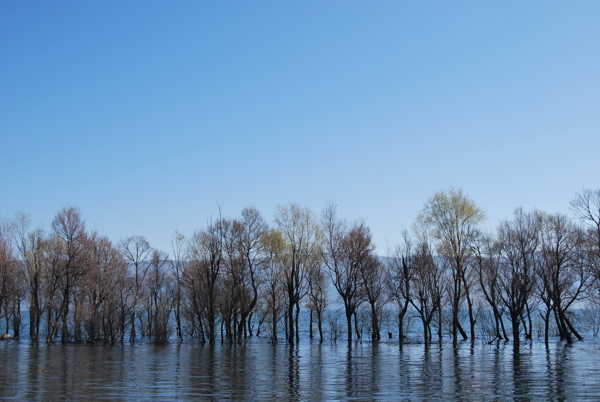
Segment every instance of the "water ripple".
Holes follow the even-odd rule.
[[[511,344],[443,346],[433,346],[426,350],[423,345],[372,344],[320,343],[303,342],[293,347],[283,344],[273,345],[262,339],[254,339],[243,345],[224,344],[212,346],[193,343],[173,344],[159,346],[142,344],[117,346],[34,344],[15,342],[0,342],[0,357],[4,363],[0,370],[0,398],[11,400],[73,400],[77,399],[138,400],[183,400],[197,398],[212,400],[524,400],[595,400],[600,394],[600,369],[597,363],[600,356],[600,347],[593,341],[569,346],[556,342],[547,347],[542,343],[524,343],[516,353]]]

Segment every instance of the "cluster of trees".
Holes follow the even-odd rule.
[[[426,203],[410,232],[403,232],[403,241],[388,257],[377,257],[369,227],[362,221],[348,222],[338,217],[335,204],[328,204],[318,218],[310,209],[293,204],[279,206],[271,226],[256,208],[245,208],[237,219],[220,217],[189,237],[175,232],[172,241],[172,256],[151,247],[143,236],[133,236],[115,243],[87,228],[79,210],[73,206],[58,211],[47,233],[40,228],[30,229],[30,220],[24,213],[0,224],[0,316],[19,339],[22,325],[21,309],[29,310],[29,339],[67,342],[99,341],[114,343],[145,338],[153,342],[165,342],[171,337],[194,337],[211,344],[222,338],[232,342],[265,332],[274,340],[283,335],[289,343],[299,342],[300,310],[309,311],[309,333],[324,340],[324,326],[332,300],[337,299],[342,307],[349,342],[360,337],[365,327],[374,342],[381,338],[381,322],[387,311],[395,311],[400,342],[404,339],[407,319],[416,316],[421,320],[425,345],[450,333],[454,344],[461,338],[475,340],[477,321],[490,311],[492,332],[496,339],[513,339],[517,348],[522,336],[531,340],[537,313],[543,322],[546,342],[552,327],[565,342],[583,338],[577,330],[574,311],[584,300],[597,300],[600,280],[600,191],[584,190],[574,198],[571,205],[578,221],[563,215],[517,209],[512,219],[499,223],[494,233],[485,233],[480,229],[486,214],[458,189],[437,193]]]
[[[532,339],[534,314],[538,314],[543,322],[544,339],[547,343],[550,329],[553,324],[561,340],[571,343],[574,339],[584,340],[575,327],[575,308],[587,300],[597,300],[600,276],[600,191],[584,190],[572,200],[571,206],[580,222],[576,222],[561,213],[550,214],[539,211],[524,212],[522,208],[517,208],[512,219],[500,222],[494,233],[483,233],[479,226],[485,218],[484,212],[458,190],[438,193],[428,201],[415,223],[413,240],[406,235],[403,247],[398,248],[390,266],[391,293],[399,308],[399,323],[410,304],[417,312],[423,324],[423,334],[426,344],[433,339],[431,325],[437,315],[438,336],[441,341],[445,321],[455,345],[459,337],[475,339],[477,318],[485,310],[492,312],[493,320],[492,331],[496,338],[508,340],[510,334],[517,348],[522,334],[527,339]],[[469,335],[461,323],[466,321],[469,325]],[[505,321],[511,324],[506,330]]]

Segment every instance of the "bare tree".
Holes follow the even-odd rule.
[[[6,326],[8,331],[11,316],[12,318],[12,326],[14,333],[14,338],[19,340],[20,334],[21,313],[20,310],[21,303],[24,298],[26,293],[23,275],[19,265],[20,265],[13,248],[10,235],[10,226],[8,222],[0,221],[0,316],[4,315],[7,324]]]
[[[425,232],[418,233],[418,240],[413,252],[411,254],[411,268],[413,272],[410,276],[411,284],[409,285],[410,292],[409,299],[411,303],[417,311],[421,320],[423,327],[423,336],[426,347],[432,342],[433,336],[431,329],[431,324],[437,313],[441,313],[441,302],[444,294],[443,273],[442,269],[436,261],[432,251],[430,242]],[[441,326],[441,320],[439,320],[438,325]]]
[[[359,269],[364,298],[370,308],[371,324],[371,337],[372,341],[377,341],[381,339],[379,321],[381,311],[387,300],[385,293],[384,271],[383,266],[377,257],[374,252],[375,246],[372,241],[370,230],[364,223],[360,223],[350,230],[347,243],[350,260],[357,265]]]
[[[320,342],[324,341],[323,332],[323,321],[327,306],[328,306],[328,278],[323,266],[322,261],[321,254],[314,252],[312,261],[308,263],[308,273],[307,277],[308,283],[308,307],[310,311],[310,336],[312,339],[313,333],[313,312],[316,316],[317,320],[317,326]]]
[[[190,240],[188,250],[190,261],[188,278],[193,281],[188,283],[194,287],[197,317],[200,316],[210,344],[214,344],[216,340],[216,327],[218,308],[219,288],[222,274],[223,260],[224,223],[221,218],[217,222],[209,224],[206,230],[196,232]]]
[[[352,322],[352,318],[355,314],[360,303],[361,289],[360,290],[361,283],[360,272],[357,264],[350,263],[348,252],[349,252],[349,245],[347,224],[343,221],[337,218],[337,206],[329,203],[323,211],[321,223],[324,234],[324,245],[323,249],[325,266],[327,266],[335,288],[342,300],[344,307],[348,333],[348,342],[351,343],[353,339]]]
[[[44,307],[42,300],[44,288],[46,286],[44,274],[44,236],[41,228],[29,230],[30,220],[29,216],[23,213],[17,213],[13,223],[13,237],[19,257],[23,265],[24,273],[28,291],[29,317],[29,332],[30,340],[34,342],[38,341],[40,333],[40,329]]]
[[[596,238],[599,251],[600,249],[600,189],[594,190],[584,189],[572,199],[570,205],[576,216],[578,218],[589,223],[596,234]]]
[[[60,270],[59,275],[62,281],[61,320],[62,324],[61,337],[61,341],[64,343],[70,339],[69,330],[69,318],[70,308],[73,296],[73,292],[77,282],[87,271],[89,264],[86,253],[87,253],[89,244],[84,222],[81,216],[79,209],[75,207],[68,207],[62,209],[55,217],[52,223],[52,230],[57,239],[61,244],[62,257],[60,263]]]
[[[498,284],[500,288],[500,295],[503,305],[507,308],[511,322],[515,349],[519,347],[521,317],[525,314],[535,287],[535,276],[542,221],[542,216],[539,212],[525,213],[521,208],[517,208],[514,213],[514,219],[510,221],[503,221],[498,228],[498,236],[501,248],[502,262],[499,268]],[[529,320],[529,330],[531,330],[531,320]]]
[[[504,311],[502,305],[500,295],[501,291],[500,286],[500,275],[502,259],[501,253],[502,249],[502,243],[485,234],[479,233],[474,240],[473,244],[474,268],[477,274],[479,287],[484,298],[487,302],[492,310],[494,322],[494,330],[496,339],[503,339],[508,340],[503,318]]]
[[[105,269],[104,275],[105,279],[103,286],[107,289],[105,298],[101,306],[102,311],[101,315],[103,339],[105,343],[109,342],[113,344],[117,342],[123,343],[126,335],[128,320],[131,314],[131,302],[133,299],[133,287],[134,279],[129,269],[127,261],[123,258],[118,249],[112,245],[107,251],[104,267]]]
[[[592,283],[592,276],[582,260],[579,250],[583,237],[582,231],[564,215],[560,214],[544,215],[541,236],[540,263],[538,271],[538,276],[540,281],[541,297],[547,309],[546,318],[550,311],[554,313],[560,337],[568,343],[572,343],[574,335],[578,340],[583,340],[582,336],[577,332],[568,316],[568,311],[578,299],[582,297]],[[546,319],[546,335],[548,331],[548,320]]]
[[[168,255],[164,252],[154,249],[151,254],[150,267],[148,274],[149,305],[147,310],[148,316],[148,333],[151,340],[155,343],[163,343],[167,342],[171,334],[171,330],[169,321],[173,306],[174,294],[174,290],[172,278],[168,273],[167,269],[168,265]]]
[[[139,312],[139,305],[143,297],[144,283],[150,264],[150,258],[152,250],[146,239],[143,236],[138,235],[131,236],[119,242],[118,248],[124,258],[132,265],[134,270],[133,295],[131,314],[131,329],[130,340],[133,342],[136,338],[136,319],[139,319],[141,326],[142,322],[141,310]]]
[[[120,241],[118,247],[121,254],[133,267],[134,272],[133,281],[133,301],[131,311],[131,330],[130,339],[133,343],[137,335],[136,330],[136,320],[138,318],[142,326],[142,313],[139,309],[139,305],[144,295],[144,282],[150,266],[150,256],[153,251],[145,237],[137,235],[138,236],[132,236]]]
[[[43,252],[44,281],[45,283],[42,294],[42,308],[45,313],[46,335],[46,342],[52,342],[57,335],[59,330],[61,313],[61,291],[63,279],[61,273],[63,257],[63,242],[53,232],[49,236],[44,239],[42,248]]]
[[[386,277],[390,298],[394,300],[398,308],[398,324],[399,342],[402,343],[405,337],[404,330],[404,321],[411,302],[411,285],[414,276],[413,255],[413,248],[412,241],[407,231],[403,231],[403,244],[396,247],[394,253],[387,261],[387,272]]]
[[[113,245],[107,237],[96,237],[91,247],[91,267],[88,273],[84,289],[89,305],[90,312],[87,323],[89,342],[101,339],[106,343],[115,343],[122,340],[125,335],[123,326],[121,324],[126,318],[127,312],[121,308],[121,298],[125,296],[124,292],[133,290],[127,286],[129,276],[127,262]]]
[[[371,325],[371,333],[374,340],[380,339],[378,316],[381,308],[385,301],[383,298],[384,293],[383,276],[383,271],[380,263],[374,253],[374,245],[371,238],[370,229],[362,222],[358,221],[352,227],[343,239],[341,244],[343,252],[342,266],[346,267],[342,270],[349,273],[351,278],[356,272],[356,293],[353,295],[357,298],[351,302],[355,304],[353,315],[356,321],[357,308],[363,300],[370,305]]]
[[[247,297],[244,279],[245,265],[240,246],[240,240],[242,231],[242,225],[239,221],[223,220],[223,270],[219,298],[219,308],[221,316],[222,327],[225,327],[226,335],[231,342],[236,336],[238,317],[245,298]]]
[[[183,268],[186,262],[184,250],[185,246],[185,236],[177,231],[173,234],[172,241],[173,256],[172,269],[174,274],[175,286],[175,316],[177,337],[183,341],[182,316],[181,310],[182,306],[182,278]]]
[[[182,273],[182,283],[183,299],[182,308],[184,317],[188,324],[188,331],[191,336],[200,338],[205,343],[205,339],[204,322],[206,309],[204,303],[204,291],[203,287],[205,283],[203,272],[203,261],[193,259],[193,252],[192,245],[188,244],[190,249],[188,252],[190,256],[188,262],[184,267]]]
[[[267,262],[267,255],[265,251],[264,239],[269,229],[265,220],[257,209],[252,207],[242,209],[242,219],[233,221],[231,233],[233,244],[233,252],[229,254],[240,263],[236,264],[239,269],[236,275],[240,290],[238,307],[239,319],[236,334],[240,343],[249,318],[257,305],[258,299],[261,273]]]
[[[298,319],[301,299],[306,294],[305,279],[311,262],[318,249],[317,245],[319,240],[319,229],[311,210],[295,204],[279,205],[276,212],[275,221],[285,243],[284,251],[287,255],[285,268],[283,273],[288,299],[288,343],[293,344],[299,340]]]
[[[588,189],[584,189],[574,197],[571,203],[571,207],[577,218],[581,219],[588,226],[583,252],[587,267],[592,273],[596,281],[596,291],[600,290],[598,286],[600,283],[600,189],[592,190]]]

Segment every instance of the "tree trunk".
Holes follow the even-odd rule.
[[[277,341],[277,314],[275,302],[275,295],[273,295],[272,300],[272,338],[273,342]]]
[[[295,340],[294,325],[294,291],[290,284],[288,286],[288,301],[289,299],[288,308],[287,320],[288,326],[287,324],[288,330],[288,343],[293,345]]]
[[[372,332],[372,341],[379,341],[381,337],[380,332],[378,318],[375,306],[373,303],[371,306],[371,310]]]
[[[460,304],[460,293],[461,289],[460,284],[460,280],[455,279],[452,311],[452,336],[453,346],[456,347],[458,342],[458,333],[460,325],[458,317],[459,310]]]
[[[531,314],[531,310],[527,301],[526,303],[526,313],[528,324],[529,331],[528,336],[529,337],[525,339],[532,340],[533,325],[532,323]]]
[[[63,305],[62,322],[61,343],[65,344],[68,340],[68,324],[69,304],[70,294],[68,285],[66,285],[63,295]],[[68,276],[66,280],[68,281]]]
[[[295,331],[296,343],[299,343],[299,318],[300,308],[298,303],[296,304],[295,319],[294,321],[295,325]]]
[[[403,327],[403,315],[401,311],[398,315],[398,322],[399,338],[399,342],[402,343],[404,338]]]
[[[318,324],[319,338],[321,343],[323,342],[324,338],[323,339],[322,321],[322,314],[320,313],[317,314]]]
[[[515,350],[518,350],[520,346],[520,342],[519,325],[520,323],[519,316],[511,316],[511,320],[513,333],[513,338],[514,346]]]
[[[564,339],[566,340],[568,344],[572,344],[573,343],[573,339],[571,335],[571,331],[567,328],[567,324],[568,320],[567,320],[563,310],[562,310],[559,305],[556,310],[557,314],[557,317],[560,322],[560,329],[563,334]]]
[[[566,315],[564,319],[567,325],[573,334],[579,341],[583,341],[584,339],[575,329],[568,318],[567,319]]]
[[[438,309],[438,338],[440,345],[441,345],[443,338],[442,320],[443,314],[441,306],[439,306]]]
[[[540,313],[541,316],[544,322],[544,341],[547,346],[549,342],[549,322],[551,313],[551,309],[548,308],[546,312],[545,316]]]
[[[348,343],[351,343],[353,339],[352,320],[353,313],[347,308],[346,311],[347,326],[348,332]]]
[[[463,340],[467,340],[468,338],[468,336],[462,327],[459,321],[458,323],[458,329],[461,334],[461,335],[463,338]]]

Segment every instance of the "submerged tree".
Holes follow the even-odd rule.
[[[88,253],[90,244],[88,236],[85,229],[85,224],[78,208],[72,207],[68,207],[62,209],[55,217],[52,223],[52,228],[60,254],[57,268],[61,286],[61,302],[60,311],[62,327],[61,334],[61,341],[64,343],[70,340],[69,327],[70,308],[72,302],[76,302],[73,298],[78,282],[87,272],[90,266],[88,257]]]
[[[151,255],[150,266],[148,274],[148,284],[149,296],[147,310],[147,332],[151,340],[155,343],[163,343],[167,342],[171,334],[170,319],[174,304],[174,290],[173,277],[167,272],[168,264],[168,254],[158,250],[153,250]]]
[[[375,246],[372,241],[370,229],[362,223],[350,230],[347,246],[348,254],[351,263],[357,264],[360,274],[361,282],[363,290],[363,297],[370,308],[371,324],[371,335],[372,341],[377,341],[381,339],[379,322],[381,311],[387,300],[385,292],[384,271],[383,266],[375,254]]]
[[[174,305],[176,329],[177,337],[183,341],[182,308],[182,275],[186,257],[184,252],[185,244],[185,236],[177,231],[173,234],[172,240],[173,260],[171,264],[172,271],[174,275],[175,297]]]
[[[15,334],[14,339],[19,339],[20,335],[21,309],[21,304],[27,292],[19,262],[14,251],[10,235],[10,226],[8,222],[0,221],[0,317],[4,317],[8,326],[11,320]]]
[[[47,283],[45,270],[46,266],[44,263],[44,247],[46,243],[42,229],[38,228],[29,230],[30,220],[29,216],[23,213],[17,213],[13,225],[13,237],[24,274],[27,287],[29,309],[29,332],[30,340],[35,342],[39,339],[42,320],[45,308],[45,304],[43,300],[44,290]]]
[[[306,276],[314,258],[319,251],[319,243],[320,231],[311,210],[307,208],[303,208],[296,204],[278,205],[276,214],[275,221],[285,243],[284,253],[286,254],[283,276],[287,294],[288,343],[293,344],[299,341],[298,322],[301,298],[306,294]]]
[[[242,219],[235,224],[236,229],[236,241],[238,250],[241,260],[239,276],[241,289],[241,296],[239,308],[239,317],[237,333],[238,341],[241,341],[245,331],[246,325],[257,305],[258,301],[262,273],[268,260],[268,253],[266,253],[264,240],[268,233],[269,229],[268,225],[263,217],[257,209],[252,207],[247,207],[242,210]]]
[[[574,197],[571,203],[571,207],[575,214],[586,226],[586,231],[584,235],[582,250],[582,257],[588,269],[593,275],[596,282],[596,294],[600,289],[600,189],[592,190],[588,189],[584,189]]]
[[[473,244],[474,268],[477,274],[479,287],[482,295],[489,305],[492,311],[494,320],[494,334],[497,340],[503,339],[508,341],[508,337],[506,333],[503,317],[504,312],[503,305],[501,301],[500,277],[502,260],[501,259],[502,243],[490,236],[479,233]]]
[[[181,341],[186,334],[215,344],[220,325],[221,337],[238,342],[254,332],[255,324],[269,323],[272,340],[276,340],[283,317],[289,343],[299,341],[298,319],[301,306],[310,311],[310,332],[313,337],[313,323],[317,321],[319,336],[323,340],[322,322],[328,302],[328,288],[333,284],[344,308],[350,343],[369,327],[372,341],[379,340],[383,306],[392,300],[397,307],[400,340],[405,334],[403,323],[412,311],[421,319],[426,345],[433,340],[432,328],[437,322],[438,336],[442,340],[442,324],[451,329],[453,344],[459,335],[470,338],[461,326],[461,314],[468,315],[472,340],[475,336],[476,309],[486,300],[494,316],[496,337],[507,339],[503,318],[509,317],[517,347],[522,333],[531,340],[533,313],[541,312],[547,341],[551,321],[563,340],[583,339],[576,328],[574,305],[597,294],[600,281],[600,191],[583,190],[570,205],[585,225],[581,228],[561,214],[526,213],[517,208],[513,218],[500,224],[495,236],[482,234],[478,229],[485,213],[458,190],[436,193],[426,204],[416,222],[414,240],[404,234],[405,242],[386,261],[385,269],[376,255],[370,229],[361,220],[350,225],[338,218],[335,204],[326,205],[319,226],[310,210],[294,204],[279,206],[275,215],[275,228],[271,230],[256,208],[245,208],[238,219],[219,219],[188,239],[178,233],[173,238],[174,261],[168,261],[166,254],[153,250],[142,236],[131,236],[114,246],[108,238],[87,231],[80,211],[74,207],[62,208],[55,217],[47,234],[40,229],[29,230],[29,217],[19,213],[10,225],[0,224],[0,316],[19,338],[22,304],[29,306],[29,337],[34,342],[45,336],[45,340],[122,342],[127,332],[134,341],[138,332],[158,343],[169,339],[171,317]],[[335,325],[335,338],[340,326]]]
[[[397,317],[398,323],[399,342],[402,343],[405,337],[404,330],[404,321],[411,302],[411,284],[413,280],[414,273],[413,258],[413,245],[407,231],[403,231],[403,237],[404,243],[396,248],[393,255],[388,258],[387,263],[386,281],[390,298],[394,301],[398,309]]]
[[[413,272],[411,276],[410,293],[410,301],[419,314],[423,327],[423,337],[426,346],[433,341],[433,335],[431,329],[431,324],[438,312],[438,324],[441,328],[441,319],[439,319],[441,312],[441,302],[444,295],[443,272],[441,268],[435,259],[432,251],[430,242],[425,232],[419,233],[417,243],[411,256],[411,263]],[[440,330],[437,334],[441,335]]]
[[[136,339],[136,321],[139,321],[141,327],[143,327],[143,319],[141,310],[139,307],[145,297],[145,290],[144,285],[150,263],[150,258],[152,250],[145,237],[137,235],[129,237],[118,243],[118,248],[125,260],[132,265],[134,270],[133,283],[133,296],[131,312],[131,329],[130,340],[133,341]]]
[[[194,308],[201,325],[207,336],[210,344],[214,344],[216,340],[216,327],[218,311],[218,302],[223,262],[224,223],[220,218],[217,222],[209,224],[206,230],[196,232],[189,242],[189,264],[187,268],[188,286],[192,287]]]
[[[266,256],[265,267],[263,273],[263,278],[260,295],[263,301],[263,306],[265,310],[263,314],[268,317],[271,324],[271,338],[273,342],[278,341],[278,334],[277,325],[281,318],[285,309],[286,290],[281,273],[286,265],[285,258],[287,257],[283,252],[285,245],[283,237],[279,231],[272,229],[268,231],[263,239],[263,244]]]
[[[578,333],[568,316],[568,311],[573,305],[587,290],[592,283],[592,275],[586,267],[579,250],[583,237],[583,232],[564,215],[560,214],[544,215],[541,234],[540,253],[540,264],[537,272],[540,282],[540,296],[546,306],[546,318],[552,311],[555,317],[560,339],[572,343],[574,335],[578,340],[583,340],[582,336]],[[549,321],[546,319],[545,339],[547,339]]]
[[[89,341],[101,339],[106,343],[122,342],[125,336],[126,323],[129,313],[129,307],[128,303],[132,289],[129,285],[131,277],[128,269],[127,262],[113,245],[107,237],[97,237],[91,246],[90,270],[86,278],[84,290],[89,311],[86,324]]]
[[[521,320],[528,307],[535,288],[537,260],[537,254],[539,250],[539,245],[542,217],[539,212],[525,213],[521,208],[517,208],[514,213],[514,219],[510,221],[505,221],[500,224],[498,231],[499,246],[502,258],[498,277],[499,293],[502,303],[508,311],[511,323],[515,348],[519,348],[520,328]],[[529,316],[529,330],[531,332],[531,320]]]
[[[461,190],[452,189],[447,192],[438,192],[428,201],[418,219],[423,224],[431,229],[433,237],[437,240],[437,252],[444,257],[451,268],[452,276],[451,300],[452,316],[452,331],[453,345],[457,343],[459,329],[464,339],[468,338],[462,329],[459,320],[459,315],[462,298],[466,299],[471,329],[471,339],[475,337],[475,320],[473,308],[473,297],[470,293],[471,289],[469,270],[472,253],[471,243],[475,237],[478,225],[485,219],[485,213],[472,201],[464,196]]]
[[[308,301],[307,305],[310,313],[310,336],[312,339],[313,333],[313,315],[315,315],[317,320],[317,328],[319,335],[319,339],[322,343],[324,339],[323,330],[323,320],[328,304],[328,285],[329,287],[328,277],[323,267],[321,255],[318,253],[314,253],[312,261],[309,262],[308,267],[307,281],[308,283]]]
[[[355,314],[360,303],[360,272],[357,264],[350,264],[348,253],[349,248],[348,231],[346,223],[337,218],[337,208],[334,204],[330,204],[324,209],[321,223],[323,228],[324,236],[324,261],[330,273],[335,288],[343,301],[347,326],[349,344],[353,339],[352,322],[352,318]]]

